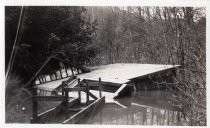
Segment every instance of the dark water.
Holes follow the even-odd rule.
[[[180,112],[174,107],[169,103],[170,94],[164,91],[140,91],[136,92],[133,92],[131,97],[122,98],[117,100],[116,101],[122,105],[120,106],[118,105],[115,103],[107,103],[104,105],[98,110],[93,112],[88,116],[83,119],[78,123],[81,124],[108,124],[112,125],[116,124],[123,125],[179,125],[179,120]],[[122,106],[126,106],[123,108],[124,107],[120,107]]]

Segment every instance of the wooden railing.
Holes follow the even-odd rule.
[[[68,113],[69,107],[69,92],[78,91],[78,99],[80,104],[81,102],[81,91],[85,92],[86,94],[86,105],[89,105],[90,103],[89,97],[91,97],[95,100],[99,99],[93,94],[90,91],[89,85],[87,80],[85,80],[85,79],[81,82],[79,78],[77,79],[78,83],[77,87],[71,88],[69,88],[67,82],[71,83],[68,80],[63,82],[62,85],[62,91],[61,89],[62,95],[47,96],[43,96],[37,95],[37,89],[35,88],[33,89],[32,104],[33,110],[32,108],[33,117],[31,121],[31,123],[36,123],[38,118],[38,102],[41,101],[61,101],[65,107],[66,111],[66,118],[70,117],[69,116],[69,111]],[[99,84],[98,82],[99,90],[99,95],[100,99],[102,97],[101,88],[101,78],[99,78]]]

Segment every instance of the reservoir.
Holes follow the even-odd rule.
[[[179,125],[179,121],[178,121],[181,113],[174,107],[169,103],[170,97],[170,93],[165,91],[157,90],[153,90],[155,91],[142,91],[132,92],[132,93],[131,97],[127,97],[121,98],[114,100],[120,104],[112,103],[106,103],[96,111],[94,111],[84,118],[77,123],[80,124],[92,124],[113,125]]]

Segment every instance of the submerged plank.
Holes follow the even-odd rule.
[[[114,98],[123,97],[124,96],[128,96],[129,95],[130,96],[131,95],[131,91],[128,85],[127,84],[123,84],[114,94]]]
[[[105,97],[103,97],[99,99],[89,105],[82,110],[71,117],[63,122],[63,124],[75,124],[76,123],[86,115],[90,113],[92,111],[96,109],[101,105],[105,103]]]
[[[64,96],[33,96],[32,99],[32,101],[65,101],[66,99],[66,97]]]

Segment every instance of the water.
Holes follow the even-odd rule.
[[[131,97],[129,97],[118,99],[115,101],[119,103],[117,104],[113,103],[107,103],[104,105],[99,109],[98,110],[91,113],[79,122],[77,123],[82,124],[99,124],[120,125],[179,125],[179,120],[180,112],[174,107],[169,103],[170,94],[168,92],[164,91],[139,91],[137,92],[133,92]],[[120,107],[118,104],[120,104],[121,105]],[[122,107],[121,106],[125,106],[124,108]]]

